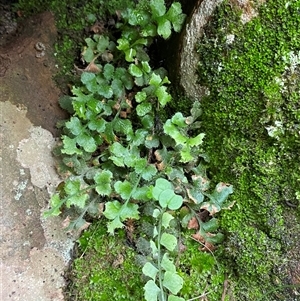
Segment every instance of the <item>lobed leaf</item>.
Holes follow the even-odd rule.
[[[176,210],[180,208],[182,206],[183,202],[183,199],[180,195],[176,195],[173,191],[173,194],[169,196],[169,199],[167,201],[167,207],[171,210]],[[161,194],[162,197],[165,195]]]
[[[133,62],[134,60],[135,55],[136,57],[136,50],[134,48],[130,48],[126,50],[125,51],[125,60],[128,62]]]
[[[166,12],[166,8],[164,0],[151,0],[150,3],[150,5],[151,11],[154,17],[158,17],[163,16]]]
[[[70,130],[72,134],[76,136],[79,135],[83,130],[84,132],[84,127],[81,123],[80,119],[77,117],[72,117],[71,116],[70,121],[66,122],[66,127]]]
[[[144,287],[145,292],[144,296],[146,300],[147,301],[157,301],[157,297],[160,291],[160,289],[155,283],[153,280],[149,280]]]
[[[198,146],[202,144],[203,143],[203,139],[205,135],[206,134],[202,133],[193,138],[189,138],[187,142],[188,145],[194,147],[194,146]]]
[[[150,23],[148,24],[142,28],[141,33],[142,36],[145,37],[153,37],[157,35],[157,28],[154,23]]]
[[[97,147],[97,145],[94,138],[88,134],[84,133],[82,133],[76,138],[76,142],[81,146],[82,146],[85,151],[89,153],[92,153],[96,151]]]
[[[94,48],[88,47],[89,48],[85,48],[85,50],[83,52],[82,56],[85,62],[90,63],[94,60],[95,56],[94,52]]]
[[[129,49],[130,47],[129,41],[128,40],[124,38],[121,38],[117,40],[118,45],[117,48],[119,50],[124,50],[122,51]]]
[[[99,53],[103,53],[109,46],[110,45],[109,38],[107,36],[99,35],[95,35],[94,37],[97,41],[98,42],[97,45],[97,49]]]
[[[94,73],[88,72],[83,72],[81,76],[81,81],[86,87],[90,92],[96,92],[98,87],[97,81],[96,79],[96,75]]]
[[[162,260],[161,261],[161,265],[164,270],[167,271],[174,273],[176,273],[176,267],[174,263],[170,260],[168,255],[166,252],[163,256]]]
[[[160,144],[160,141],[157,135],[148,135],[146,138],[145,142],[145,146],[149,149],[157,148]]]
[[[141,175],[144,180],[149,181],[157,174],[157,170],[154,164],[148,164],[146,168],[142,171]]]
[[[125,225],[121,222],[119,217],[116,217],[115,219],[110,222],[107,223],[108,234],[109,232],[112,236],[113,235],[115,230],[118,229],[125,227],[123,226]]]
[[[157,98],[160,104],[164,107],[168,102],[172,100],[172,98],[171,94],[167,92],[167,87],[163,86],[161,86],[155,91],[155,95]]]
[[[187,127],[186,120],[186,119],[181,112],[177,112],[171,119],[172,123],[180,127],[185,128]]]
[[[172,122],[170,119],[168,120],[167,120],[163,127],[166,134],[170,136],[175,140],[176,144],[179,144],[184,145],[186,142],[188,138],[183,135]]]
[[[147,94],[143,91],[139,91],[135,96],[135,98],[136,102],[140,103],[144,101],[147,97]]]
[[[108,170],[104,170],[99,173],[98,173],[94,176],[94,180],[97,185],[95,188],[96,192],[100,195],[110,195],[112,191],[111,184],[111,180],[113,176],[112,172]]]
[[[177,240],[175,236],[171,234],[167,233],[164,232],[161,236],[160,240],[160,244],[164,246],[164,247],[170,251],[174,251],[177,245]]]
[[[110,80],[114,77],[114,73],[115,69],[113,65],[108,63],[106,64],[105,65],[103,69],[103,73],[104,77],[108,80]]]
[[[145,11],[141,11],[137,9],[136,10],[132,10],[129,15],[128,23],[131,25],[139,25],[143,27],[150,21],[150,17],[149,13]]]
[[[98,92],[99,95],[103,96],[107,99],[110,99],[113,95],[114,93],[112,88],[111,85],[106,84],[102,83],[103,84],[98,84],[96,90],[95,88],[94,92]]]
[[[169,38],[171,35],[171,23],[166,17],[162,17],[158,19],[158,24],[157,33],[165,39]]]
[[[125,94],[124,86],[123,82],[119,79],[118,78],[114,78],[111,83],[111,87],[113,91],[113,94],[118,98],[122,98]]]
[[[164,190],[169,189],[173,190],[171,189],[173,188],[171,183],[167,180],[162,178],[158,178],[155,183],[155,185],[152,190],[152,195],[155,200],[159,200],[159,196]]]
[[[169,20],[173,22],[173,21],[177,21],[176,20],[181,13],[182,15],[182,11],[181,4],[180,2],[173,2],[171,6],[166,14],[166,16]]]
[[[143,266],[142,270],[143,274],[149,277],[154,280],[155,280],[156,276],[158,272],[158,270],[152,263],[148,262],[145,262],[147,263]]]
[[[167,271],[166,271],[164,275],[163,284],[164,288],[165,287],[175,295],[182,289],[183,285],[183,279],[177,274],[173,272]]]
[[[105,205],[105,211],[103,212],[104,216],[108,219],[113,220],[118,217],[119,217],[122,205],[121,204],[119,201],[115,200],[116,201],[107,202]]]
[[[166,212],[164,212],[162,216],[162,225],[166,230],[170,225],[170,221],[174,219],[174,218],[170,213]]]
[[[153,72],[151,75],[151,77],[149,83],[151,85],[156,86],[154,87],[159,87],[162,81],[162,79],[159,74],[157,74]]]
[[[73,139],[65,135],[62,136],[63,146],[63,150],[62,148],[61,152],[68,155],[79,154],[77,155],[82,155],[82,150],[78,149],[76,142],[76,139]]]
[[[90,118],[90,121],[88,123],[88,127],[90,130],[97,131],[99,133],[103,133],[105,130],[106,122],[103,118],[99,118],[95,117],[97,118]]]
[[[143,102],[139,104],[138,104],[136,108],[137,115],[140,116],[144,116],[152,111],[152,106],[150,102]]]
[[[131,75],[137,77],[141,77],[143,75],[143,71],[136,65],[134,64],[130,64],[129,68],[128,70]]]
[[[148,187],[142,186],[144,187],[140,187],[136,188],[132,195],[132,198],[135,200],[145,201],[149,199],[148,195],[149,191],[149,187]]]
[[[131,195],[133,188],[132,184],[129,182],[125,180],[124,182],[118,181],[114,184],[115,191],[125,200],[129,199]]]

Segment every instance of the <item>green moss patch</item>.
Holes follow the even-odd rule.
[[[140,268],[135,262],[134,251],[126,243],[126,236],[120,232],[118,236],[108,236],[105,223],[100,221],[94,225],[80,237],[79,242],[78,256],[73,263],[72,270],[69,275],[69,284],[67,290],[67,296],[68,300],[88,301],[115,300],[143,300],[143,283],[141,277]]]
[[[299,35],[300,21],[300,2],[294,1],[269,0],[258,9],[259,15],[243,26],[240,20],[240,10],[230,3],[225,2],[220,6],[206,28],[204,36],[199,42],[198,51],[201,58],[199,64],[199,76],[200,84],[208,86],[211,94],[202,101],[203,117],[203,128],[206,135],[206,149],[211,160],[211,172],[214,177],[227,181],[235,186],[235,204],[233,209],[222,214],[222,228],[227,234],[227,242],[224,248],[224,255],[227,259],[233,283],[235,297],[239,300],[278,300],[274,291],[270,292],[275,284],[278,288],[286,282],[283,276],[274,276],[274,269],[283,263],[287,249],[284,242],[289,232],[285,225],[284,213],[289,211],[295,214],[300,209],[296,194],[299,190],[300,172],[299,148],[300,144],[300,103],[299,99],[300,43]],[[288,289],[285,296],[292,294]]]

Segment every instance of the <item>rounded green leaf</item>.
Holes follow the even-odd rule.
[[[172,185],[168,180],[161,178],[160,178],[156,180],[155,185],[152,191],[152,195],[154,199],[159,200],[159,196],[163,191],[168,189],[172,189]]]
[[[154,265],[149,262],[145,262],[147,263],[143,266],[142,270],[143,274],[153,279],[154,281],[158,272],[158,270]]]
[[[112,220],[119,216],[121,207],[121,203],[118,201],[114,201],[112,202],[107,202],[105,206],[105,211],[103,213],[106,218]]]
[[[183,298],[172,295],[169,295],[168,297],[168,301],[185,301],[185,299]]]
[[[164,0],[151,0],[150,2],[150,6],[152,13],[154,17],[158,17],[162,16],[166,13],[166,9],[165,2]]]
[[[141,103],[139,102],[143,102],[146,98],[147,96],[146,92],[142,91],[138,92],[137,91],[137,95],[136,93],[135,98],[136,102]]]
[[[169,202],[175,194],[174,193],[173,189],[163,189],[165,190],[161,191],[158,197],[158,199],[159,203],[162,208],[166,208],[168,206]]]
[[[138,116],[144,116],[150,112],[152,111],[152,107],[151,103],[147,102],[144,102],[142,103],[138,105],[137,104],[136,111]]]
[[[168,228],[170,225],[170,221],[174,219],[174,218],[170,213],[166,212],[164,212],[162,218],[162,225],[164,228]]]
[[[133,76],[137,77],[141,77],[143,74],[142,70],[137,66],[134,64],[130,64],[129,69],[129,73]]]
[[[169,38],[171,34],[171,22],[167,19],[163,17],[159,20],[158,21],[158,27],[157,31],[159,35],[163,37],[165,39]]]
[[[176,273],[167,271],[164,275],[163,286],[165,287],[175,295],[180,291],[183,286],[183,279],[177,274]]]
[[[97,148],[97,143],[96,145],[95,139],[87,134],[81,134],[76,138],[76,142],[81,146],[82,146],[85,151],[89,153],[91,153],[95,152]]]
[[[145,292],[144,296],[145,296],[146,301],[157,301],[157,297],[159,292],[160,292],[160,288],[157,286],[153,280],[149,280],[144,287]]]
[[[177,240],[175,236],[168,233],[163,233],[161,237],[160,244],[164,246],[164,247],[170,251],[173,251],[177,245]]]
[[[170,260],[167,253],[165,253],[162,259],[161,264],[162,268],[166,271],[172,272],[175,273],[176,271],[176,267],[174,263]]]

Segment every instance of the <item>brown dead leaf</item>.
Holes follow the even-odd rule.
[[[210,216],[212,216],[216,213],[220,211],[219,208],[218,208],[214,205],[209,203],[205,203],[199,208],[202,209],[203,209],[209,212],[210,214]]]
[[[188,125],[192,124],[194,120],[192,116],[190,116],[186,118],[185,123]]]
[[[104,32],[105,28],[104,23],[102,22],[97,21],[90,29],[90,31],[91,31],[97,34],[102,33]]]
[[[162,157],[160,153],[159,154],[159,150],[156,150],[154,153],[154,155],[157,161],[160,162],[162,161]]]
[[[67,226],[69,226],[71,221],[69,216],[67,216],[62,222],[62,228],[64,229],[69,227]]]
[[[188,224],[187,228],[190,229],[194,229],[198,230],[199,229],[199,225],[196,217],[193,217],[188,223]]]
[[[98,213],[100,217],[101,216],[104,210],[105,204],[106,203],[99,203],[98,209]]]
[[[78,233],[80,233],[88,228],[91,224],[92,223],[86,222],[78,229]]]
[[[120,111],[120,117],[126,119],[127,117],[127,112],[125,111]]]
[[[102,60],[109,63],[110,62],[112,61],[114,57],[113,58],[113,54],[108,51],[105,51],[101,56]]]
[[[191,200],[196,204],[198,204],[198,200],[195,198],[193,198],[195,197],[191,194],[190,189],[186,189],[189,199]]]
[[[216,188],[217,192],[222,192],[223,189],[228,187],[231,186],[229,183],[226,183],[222,182],[218,184]]]
[[[215,250],[216,248],[212,243],[205,241],[204,237],[200,235],[200,233],[198,232],[194,234],[193,233],[192,238],[201,244],[201,246],[199,248],[200,251],[211,252]],[[209,235],[209,233],[206,234]]]
[[[161,171],[165,168],[165,164],[162,162],[158,163],[156,163],[156,166],[159,171]]]
[[[115,268],[123,264],[124,260],[124,258],[122,254],[118,254],[117,258],[115,259],[112,265],[114,268]]]
[[[96,74],[102,71],[100,69],[94,62],[94,60],[82,71],[94,73]]]

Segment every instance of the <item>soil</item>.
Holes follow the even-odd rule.
[[[60,108],[58,104],[58,97],[61,93],[53,81],[49,81],[57,71],[55,64],[53,48],[57,34],[52,14],[48,12],[32,17],[16,26],[15,17],[7,5],[0,5],[0,15],[7,16],[4,21],[0,23],[0,32],[6,32],[1,38],[0,49],[0,72],[1,86],[13,87],[14,93],[18,95],[18,105],[23,105],[27,107],[27,117],[31,120],[33,124],[41,126],[49,131],[57,137],[59,133],[56,127],[56,121],[68,118],[67,113]],[[4,98],[10,100],[10,92],[7,88],[4,92],[1,87],[1,92],[5,94]],[[38,51],[37,49],[40,44],[45,47],[45,51]],[[17,104],[12,98],[12,103]]]

